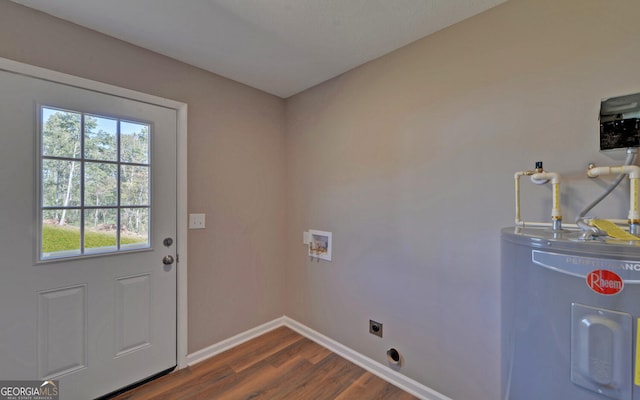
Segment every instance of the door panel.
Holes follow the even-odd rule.
[[[0,71],[0,252],[0,378],[17,380],[56,379],[60,380],[60,399],[87,399],[101,396],[176,365],[176,265],[163,265],[162,258],[166,255],[176,256],[176,114],[175,110],[7,72]],[[39,168],[37,161],[37,117],[40,104],[101,115],[109,115],[149,123],[151,127],[151,248],[147,250],[37,263],[38,217],[36,191]],[[161,243],[168,236],[175,242],[168,248]]]
[[[150,333],[151,331],[151,318],[150,320],[152,302],[151,301],[151,276],[147,274],[137,276],[121,278],[117,279],[115,323],[116,356],[120,356],[143,348],[151,345]]]
[[[70,373],[87,367],[87,324],[86,285],[59,289],[38,293],[37,316],[38,348],[38,377],[46,379]]]

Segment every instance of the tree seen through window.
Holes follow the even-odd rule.
[[[150,125],[142,123],[42,106],[41,111],[40,153],[41,166],[40,171],[41,259],[55,258],[149,247],[150,189]]]

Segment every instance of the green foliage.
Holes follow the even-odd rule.
[[[123,162],[141,164],[148,164],[149,162],[148,156],[149,148],[149,129],[147,125],[127,122],[121,122],[121,158]]]
[[[42,154],[46,156],[53,156],[69,158],[79,158],[80,154],[81,114],[44,108],[43,111],[43,118],[49,116],[43,123],[42,136]]]
[[[48,115],[47,120],[43,121],[42,138],[42,155],[52,157],[62,157],[74,159],[79,158],[81,145],[80,139],[81,129],[81,115],[77,113],[59,111],[45,108],[43,112],[43,118]],[[43,163],[42,184],[43,204],[49,206],[59,206],[78,205],[80,197],[80,183],[77,171],[79,163],[75,161],[48,159],[44,159]]]
[[[48,253],[69,250],[78,250],[80,246],[80,231],[78,227],[63,226],[44,224],[42,234],[42,253]],[[85,231],[85,248],[95,248],[115,246],[115,233],[109,233],[89,231]],[[127,244],[142,243],[146,241],[146,238],[129,236],[121,236],[121,244]]]

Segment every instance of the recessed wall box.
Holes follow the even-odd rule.
[[[332,233],[323,231],[313,230],[309,230],[307,238],[310,239],[308,245],[308,253],[310,257],[312,257],[328,261],[331,261],[332,257]]]
[[[640,147],[640,93],[605,99],[601,101],[600,114],[600,150],[625,149],[631,147]]]

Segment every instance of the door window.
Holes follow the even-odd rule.
[[[39,210],[40,222],[39,260],[46,260],[150,248],[150,145],[151,125],[144,123],[46,106],[41,106],[40,110],[39,149],[40,170],[39,177]]]

